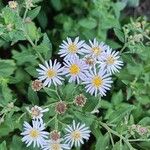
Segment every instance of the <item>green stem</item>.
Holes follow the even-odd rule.
[[[150,139],[130,139],[127,141],[134,142],[142,142],[146,141],[146,142],[150,141]]]
[[[36,46],[28,35],[29,34],[25,34],[26,37],[29,42],[30,43],[37,54],[42,63],[46,62],[45,61],[42,56],[35,48]]]
[[[18,119],[17,121],[18,123],[21,119],[26,113],[25,111]]]
[[[25,20],[27,15],[28,9],[26,7],[25,12],[23,16],[23,23]]]
[[[57,113],[55,116],[55,130],[58,130],[58,124]]]
[[[46,126],[52,121],[56,118],[55,117],[54,115],[46,124]]]
[[[103,127],[109,132],[117,136],[121,139],[126,143],[130,150],[135,150],[129,142],[125,137],[121,135],[117,132],[108,127],[108,125],[107,124],[100,121],[99,122],[102,127]]]

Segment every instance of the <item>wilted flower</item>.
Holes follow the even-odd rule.
[[[49,132],[48,134],[48,132],[44,131],[45,127],[45,124],[37,120],[33,120],[32,123],[32,127],[29,123],[25,122],[24,123],[24,132],[21,133],[21,135],[25,136],[22,139],[22,141],[26,143],[27,145],[27,147],[31,145],[33,142],[33,147],[37,146],[38,147],[42,147],[45,142],[45,139],[49,138],[48,137]]]
[[[43,83],[39,80],[35,80],[33,81],[32,82],[32,88],[34,91],[38,91],[42,89],[43,85]]]
[[[28,107],[27,109],[30,114],[31,114],[33,120],[34,119],[35,120],[36,119],[42,121],[43,113],[49,111],[49,109],[48,108],[44,109],[43,109],[40,107],[36,105],[35,106],[31,108],[31,111]]]
[[[80,54],[82,55],[83,53],[82,49],[84,42],[85,41],[79,41],[79,37],[76,37],[74,41],[70,40],[72,39],[67,37],[67,41],[68,42],[64,41],[63,42],[60,46],[60,50],[58,54],[60,54],[61,57],[66,57],[63,59],[68,60],[73,59],[79,56],[77,55]]]
[[[101,70],[101,68],[97,73],[95,66],[92,71],[91,69],[89,72],[89,73],[86,74],[87,76],[84,80],[83,84],[86,84],[85,89],[86,87],[86,92],[88,92],[92,95],[96,95],[95,96],[99,95],[104,96],[106,95],[106,91],[109,90],[110,90],[111,85],[112,81],[111,77],[108,74],[107,75],[105,70]]]
[[[56,112],[60,114],[64,114],[66,112],[67,106],[65,102],[61,101],[57,103],[55,109]]]
[[[82,94],[80,94],[76,96],[74,100],[74,103],[78,106],[83,107],[85,105],[86,101],[87,98]]]
[[[16,9],[18,5],[17,1],[9,1],[8,4],[11,9]]]
[[[139,135],[144,135],[148,133],[148,129],[145,127],[140,126],[142,125],[137,125],[137,130],[136,130]]]
[[[48,61],[50,62],[45,61],[45,65],[39,64],[40,69],[35,69],[38,71],[39,75],[39,80],[44,81],[44,86],[46,86],[50,87],[52,83],[56,86],[59,85],[63,84],[62,83],[62,82],[60,81],[65,80],[60,76],[63,75],[62,70],[63,72],[63,68],[62,68],[60,63],[58,62],[56,61],[58,60],[54,60],[54,61],[53,65],[51,60]]]
[[[11,23],[6,26],[7,31],[9,31],[9,32],[13,30],[13,23],[12,25]]]
[[[85,124],[77,123],[77,125],[73,119],[73,123],[72,125],[68,125],[67,128],[64,129],[68,132],[67,133],[64,138],[66,143],[70,145],[72,147],[74,144],[76,148],[77,147],[80,147],[81,144],[84,144],[84,140],[83,142],[84,139],[88,140],[90,136],[90,131],[88,126],[87,128]]]

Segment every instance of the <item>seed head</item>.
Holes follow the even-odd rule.
[[[32,82],[32,87],[33,91],[38,91],[42,89],[43,85],[43,84],[40,80],[36,80]]]
[[[61,101],[57,103],[55,109],[56,112],[60,114],[64,114],[67,108],[67,104],[66,106],[65,102]]]
[[[60,132],[56,131],[58,130],[53,130],[50,134],[50,139],[54,141],[58,141],[56,140],[60,139]]]
[[[85,105],[87,98],[82,94],[80,94],[76,96],[74,100],[74,103],[78,106],[83,107]]]

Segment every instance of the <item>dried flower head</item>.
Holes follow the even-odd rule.
[[[85,59],[85,63],[90,66],[92,66],[97,62],[93,59],[95,58],[90,57],[86,57]]]
[[[49,111],[49,109],[48,108],[44,109],[36,105],[31,108],[32,109],[27,108],[27,109],[31,116],[33,120],[38,120],[42,121],[43,113]]]
[[[60,132],[56,131],[58,130],[53,130],[50,134],[50,138],[51,140],[56,141],[60,139]]]
[[[7,106],[9,109],[13,109],[14,108],[14,104],[15,103],[11,102],[7,104]]]
[[[12,25],[11,23],[6,26],[7,31],[10,31],[8,32],[12,31],[14,26],[13,27],[13,23]]]
[[[139,135],[143,135],[148,133],[148,129],[145,127],[143,127],[139,125],[137,127],[137,131]]]
[[[11,9],[16,9],[18,5],[19,4],[15,1],[9,1],[8,4]]]
[[[61,101],[57,103],[55,109],[56,112],[60,114],[64,114],[67,108],[67,104],[66,106],[65,102]]]
[[[38,91],[42,89],[43,85],[43,83],[39,80],[34,80],[36,81],[32,81],[32,88],[34,91]]]
[[[33,6],[34,8],[33,0],[26,0],[26,4],[25,2],[26,6],[26,8],[30,10]]]
[[[86,101],[87,98],[82,94],[80,94],[76,96],[74,100],[74,103],[78,106],[83,107],[85,105]]]

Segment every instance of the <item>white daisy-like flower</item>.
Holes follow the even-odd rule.
[[[38,71],[39,77],[38,76],[39,80],[44,81],[44,86],[46,86],[50,87],[52,83],[53,83],[55,86],[60,85],[62,84],[62,80],[65,80],[60,76],[63,75],[63,67],[61,67],[61,65],[55,58],[53,65],[51,60],[48,61],[50,62],[45,61],[45,65],[39,64],[40,69],[35,69]]]
[[[123,62],[120,60],[119,59],[120,57],[119,52],[113,51],[112,50],[110,47],[109,49],[107,49],[104,56],[103,57],[103,61],[100,62],[100,66],[102,69],[106,69],[107,71],[107,73],[113,74],[117,72],[119,72],[119,68],[120,70],[123,65]]]
[[[76,37],[74,41],[70,40],[72,39],[67,37],[67,41],[63,41],[63,43],[59,46],[60,48],[60,50],[58,54],[60,54],[61,57],[66,57],[63,59],[68,60],[78,57],[78,54],[81,55],[85,52],[82,50],[83,44],[84,46],[84,42],[82,39],[80,42],[79,37]]]
[[[27,143],[27,147],[31,145],[33,142],[33,147],[37,146],[38,147],[42,147],[45,142],[45,139],[47,139],[49,134],[48,132],[44,131],[45,127],[45,124],[37,120],[33,120],[32,123],[33,126],[32,127],[29,123],[25,122],[24,123],[24,132],[21,133],[21,135],[25,136],[22,139],[23,143],[24,141],[26,145]]]
[[[84,53],[86,53],[90,58],[91,56],[97,59],[101,59],[105,51],[107,50],[108,46],[106,45],[102,42],[98,42],[96,39],[96,37],[93,41],[93,43],[90,39],[89,41],[90,45],[86,44],[84,44],[83,49]]]
[[[42,121],[43,113],[49,111],[49,109],[48,108],[44,109],[36,105],[34,106],[30,109],[27,107],[27,109],[30,114],[32,118],[32,119],[37,120],[38,120]]]
[[[89,128],[89,126],[88,128],[85,124],[77,123],[77,125],[73,119],[73,123],[72,125],[68,125],[67,128],[64,129],[68,132],[65,136],[64,139],[66,143],[67,143],[72,147],[74,144],[76,148],[77,147],[80,147],[81,144],[84,144],[84,139],[87,140],[88,140],[90,136],[90,132],[91,132]]]
[[[69,82],[73,82],[77,81],[78,85],[81,79],[82,80],[86,77],[85,75],[88,71],[87,72],[88,66],[84,61],[78,58],[73,58],[75,59],[66,60],[64,64],[65,65],[64,69],[63,73],[64,71],[64,75],[65,73],[67,77],[71,77],[69,78]]]
[[[63,139],[53,140],[50,139],[49,141],[48,139],[44,145],[42,150],[70,150],[70,146],[67,144],[63,143]]]
[[[102,96],[105,96],[106,95],[106,91],[109,90],[110,90],[111,85],[112,81],[111,76],[110,78],[109,74],[107,74],[105,70],[103,70],[99,69],[98,74],[97,72],[95,66],[92,71],[92,69],[86,74],[87,76],[84,81],[83,84],[86,84],[85,89],[86,87],[86,92],[88,92],[92,95],[93,95],[97,96],[98,94]]]

